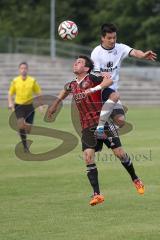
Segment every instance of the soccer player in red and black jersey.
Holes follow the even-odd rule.
[[[66,87],[59,93],[58,98],[54,101],[52,105],[48,111],[48,118],[52,117],[52,114],[56,112],[58,106],[64,98],[65,98],[70,94],[72,94],[79,112],[79,115],[82,128],[82,147],[84,159],[86,163],[87,169],[87,175],[90,183],[93,189],[93,196],[90,202],[91,207],[104,201],[104,197],[100,193],[98,178],[98,171],[95,162],[95,152],[101,150],[104,143],[108,148],[111,148],[115,156],[119,158],[124,168],[128,171],[137,190],[139,194],[144,194],[144,186],[141,180],[137,176],[130,158],[124,150],[121,145],[120,139],[114,126],[107,125],[109,132],[108,138],[104,139],[96,139],[94,131],[97,126],[99,120],[100,112],[102,107],[101,90],[111,85],[112,84],[112,80],[109,74],[106,74],[103,78],[102,76],[98,77],[94,75],[90,74],[90,72],[93,68],[93,64],[91,59],[86,56],[79,56],[75,62],[73,66],[73,71],[77,78],[64,86]]]

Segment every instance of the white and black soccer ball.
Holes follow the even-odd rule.
[[[58,33],[60,37],[64,40],[71,40],[75,38],[78,34],[78,28],[76,24],[73,21],[67,20],[65,21],[64,21],[59,25],[58,29]]]

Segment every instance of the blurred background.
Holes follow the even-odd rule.
[[[160,0],[0,0],[0,138],[0,216],[0,240],[96,240],[160,240],[160,193],[159,189],[160,157],[160,127],[159,123],[160,111]],[[137,172],[144,182],[146,187],[146,194],[142,196],[137,195],[132,183],[121,167],[118,160],[113,157],[112,153],[105,148],[96,161],[99,169],[101,188],[106,200],[103,205],[91,209],[88,204],[91,194],[91,190],[86,177],[85,166],[82,160],[80,142],[74,150],[51,161],[25,161],[21,161],[15,154],[15,148],[20,140],[18,134],[8,125],[11,113],[7,108],[7,93],[11,81],[18,73],[18,66],[20,62],[25,61],[29,62],[29,74],[36,78],[40,84],[44,94],[55,95],[62,89],[65,83],[72,80],[72,62],[80,54],[90,55],[91,50],[100,43],[100,26],[106,22],[113,22],[119,28],[118,41],[139,49],[155,51],[158,55],[158,62],[149,62],[139,61],[127,58],[121,69],[120,94],[123,104],[128,107],[127,120],[133,127],[133,131],[121,136],[122,142],[134,163]],[[73,127],[70,111],[70,105],[66,103],[55,122],[50,124],[44,121],[44,116],[37,111],[34,126],[42,126],[43,134],[36,135],[30,134],[27,138],[33,142],[30,148],[34,155],[46,153],[57,148],[63,142],[54,136],[53,130],[58,130],[73,134],[78,137]],[[79,28],[79,34],[73,41],[64,41],[57,35],[57,29],[60,23],[65,20],[73,20]],[[44,133],[49,132],[53,134],[53,139]],[[66,145],[72,145],[67,138]]]
[[[11,80],[18,72],[18,64],[22,61],[28,61],[30,68],[30,74],[36,77],[42,88],[44,94],[50,94],[55,95],[61,89],[65,82],[70,81],[73,76],[71,71],[73,59],[80,54],[85,54],[90,55],[91,50],[100,43],[100,26],[106,22],[113,22],[119,28],[118,37],[118,42],[122,42],[134,48],[145,50],[151,49],[158,54],[158,61],[160,60],[160,0],[111,0],[98,0],[96,1],[88,0],[86,5],[86,0],[50,0],[46,1],[42,0],[0,0],[0,7],[1,11],[0,16],[0,98],[1,105],[6,106],[7,91]],[[160,105],[160,66],[159,62],[154,63],[139,61],[132,59],[127,59],[124,63],[121,72],[120,90],[122,99],[124,104],[143,105]],[[65,20],[72,20],[78,25],[79,33],[77,37],[71,41],[67,41],[61,40],[57,33],[57,29],[60,23]]]

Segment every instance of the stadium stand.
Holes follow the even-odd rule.
[[[72,68],[72,60],[63,58],[57,57],[55,61],[51,61],[50,57],[45,56],[41,56],[26,54],[0,54],[0,98],[1,106],[7,106],[7,93],[10,82],[18,73],[18,67],[19,63],[23,61],[27,61],[29,65],[29,73],[36,78],[42,87],[43,93],[48,95],[52,95],[56,96],[60,89],[61,90],[65,83],[73,79]],[[122,67],[121,72],[120,89],[121,99],[123,102],[123,104],[132,105],[156,105],[160,105],[160,68],[151,66],[152,67],[146,67],[128,66],[126,67]],[[66,101],[67,102],[71,101],[70,100]]]

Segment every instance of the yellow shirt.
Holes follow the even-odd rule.
[[[39,85],[38,84],[35,79],[30,76],[27,75],[26,79],[24,81],[21,76],[19,76],[13,79],[13,81],[12,81],[9,89],[9,93],[11,96],[16,95],[15,98],[15,103],[18,104],[22,104],[26,105],[32,103],[33,101],[33,94],[39,94],[41,93],[41,89]]]

